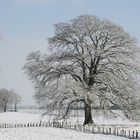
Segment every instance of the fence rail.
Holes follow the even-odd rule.
[[[128,130],[128,128],[129,124],[128,126],[127,124],[127,129],[125,129],[126,126],[121,125],[121,126],[117,127],[119,126],[115,125],[117,126],[113,125],[79,125],[68,122],[60,122],[54,121],[51,121],[47,122],[36,122],[20,124],[10,124],[4,123],[0,124],[0,128],[13,128],[30,127],[50,127],[61,128],[74,130],[83,132],[87,133],[100,134],[111,135],[125,137],[129,139],[140,139],[140,134],[137,130],[133,131],[135,130]],[[132,126],[137,126],[135,125],[130,125]]]

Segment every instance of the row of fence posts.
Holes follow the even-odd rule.
[[[65,125],[62,121],[62,128],[66,128],[71,129],[82,131],[88,133],[101,134],[112,135],[124,137],[131,139],[138,139],[139,137],[137,129],[136,131],[132,130],[134,131],[129,130],[114,128],[107,128],[102,126],[98,126],[90,125],[92,126],[86,125],[87,126],[83,125],[75,125],[77,124],[72,125],[70,122],[69,125],[66,121]],[[56,127],[55,123],[54,126],[55,127]]]
[[[109,128],[105,127],[105,124],[103,128],[103,126],[95,125],[79,125],[66,122],[62,122],[52,121],[54,122],[49,121],[47,122],[28,123],[26,124],[5,124],[7,123],[0,124],[0,128],[10,128],[27,127],[50,127],[61,128],[74,130],[81,131],[86,133],[103,134],[108,135],[112,135],[124,137],[131,139],[137,139],[139,138],[139,134],[137,130],[136,131],[132,130],[134,131],[129,130],[114,128],[109,127],[111,128]]]

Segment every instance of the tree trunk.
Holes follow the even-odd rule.
[[[15,112],[17,112],[17,103],[15,103]]]
[[[91,109],[91,102],[88,98],[87,101],[84,102],[84,106],[85,104],[84,108],[85,112],[85,116],[84,125],[89,124],[93,124],[92,114]]]
[[[7,105],[5,105],[4,107],[4,111],[5,113],[7,109]]]

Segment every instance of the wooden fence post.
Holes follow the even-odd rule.
[[[109,128],[109,134],[111,134],[111,128]]]
[[[81,125],[79,125],[79,128],[81,132]]]
[[[102,131],[103,129],[102,133],[104,134],[104,126],[103,128]]]
[[[124,132],[124,136],[126,137],[126,129]]]
[[[128,137],[131,138],[130,130],[129,129],[129,133]]]
[[[138,139],[138,131],[136,129],[136,139]]]
[[[76,130],[76,124],[74,124],[74,130]]]
[[[134,135],[134,131],[132,131],[132,138],[136,137]]]
[[[85,132],[87,132],[87,125],[85,125]]]
[[[68,123],[68,130],[69,128],[69,121]]]
[[[64,122],[61,123],[61,128],[64,128]]]
[[[50,122],[49,120],[48,125],[50,128]]]
[[[48,125],[50,128],[51,126],[51,122],[49,120]]]
[[[124,136],[124,129],[122,129],[121,132],[121,136]]]
[[[36,122],[36,127],[38,127],[38,124]]]
[[[94,133],[94,125],[92,128],[92,133]]]
[[[90,130],[90,126],[87,127],[87,131],[89,134]]]
[[[117,130],[117,137],[119,135],[118,128]]]
[[[108,134],[108,129],[106,127],[106,134]]]
[[[113,129],[113,135],[116,135],[116,129],[117,128]]]
[[[65,122],[65,128],[67,128],[67,122]]]
[[[85,125],[83,125],[83,130],[85,133]]]
[[[52,127],[55,127],[55,124],[53,120],[52,125]]]
[[[70,123],[70,130],[71,128],[71,121]]]
[[[98,133],[100,133],[100,127],[98,125]]]
[[[48,127],[47,124],[47,122],[44,122],[44,127]]]

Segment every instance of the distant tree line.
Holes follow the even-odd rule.
[[[17,94],[15,90],[9,90],[5,88],[1,88],[3,89],[0,89],[0,110],[4,112],[8,111],[6,110],[12,107],[14,107],[14,111],[17,111],[17,104],[20,103],[22,98],[21,97],[19,94]]]

